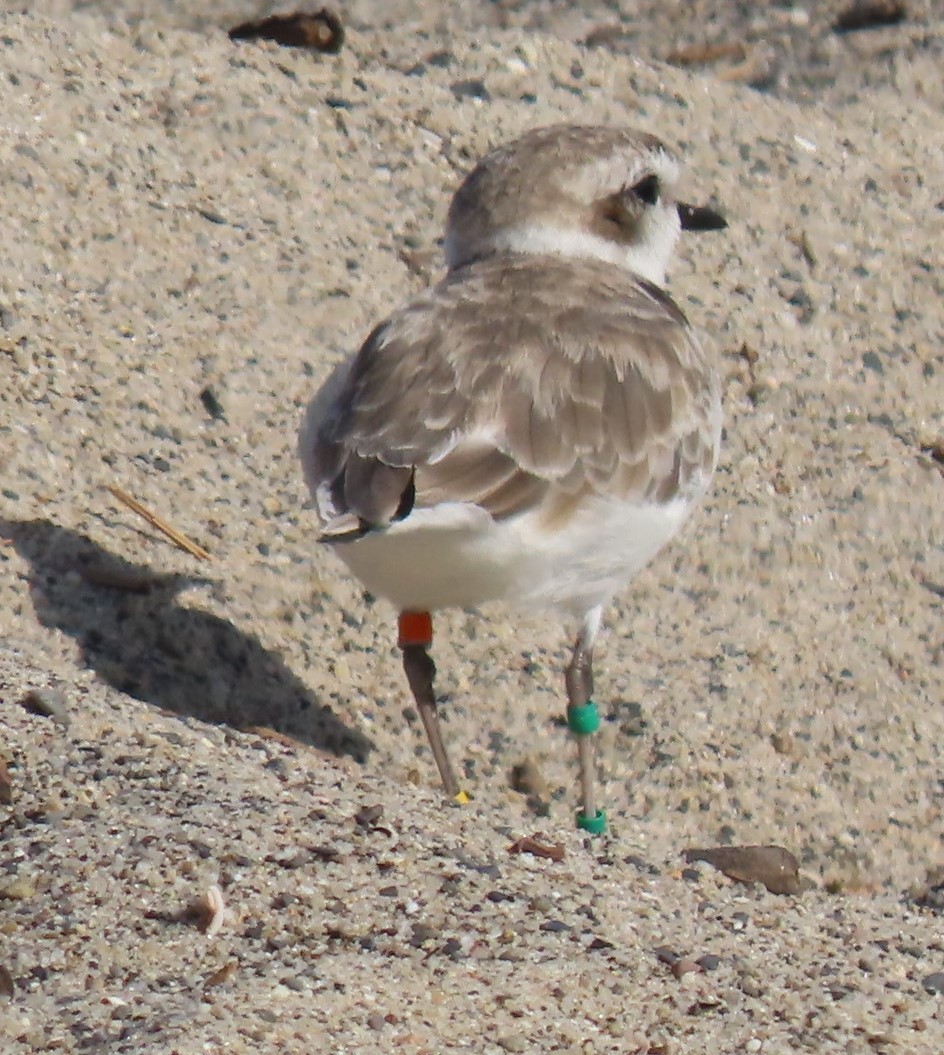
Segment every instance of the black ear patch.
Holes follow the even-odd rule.
[[[655,174],[649,174],[632,186],[633,193],[642,201],[649,205],[655,205],[658,200],[661,187],[659,179]]]

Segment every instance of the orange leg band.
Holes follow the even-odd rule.
[[[427,647],[432,643],[432,620],[429,612],[400,612],[398,619],[398,645],[402,648],[409,645],[419,645]]]

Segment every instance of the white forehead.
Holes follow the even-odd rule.
[[[632,129],[561,125],[537,130],[497,149],[483,159],[467,182],[466,193],[480,190],[486,194],[498,184],[526,191],[527,186],[544,188],[554,186],[579,198],[607,195],[651,173],[668,185],[676,184],[680,175],[679,161],[657,137]]]

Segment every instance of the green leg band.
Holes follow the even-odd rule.
[[[577,827],[591,835],[598,835],[604,833],[607,827],[606,816],[604,810],[598,809],[594,817],[589,817],[581,811],[577,813]]]
[[[592,734],[598,730],[600,723],[599,714],[595,702],[591,700],[582,706],[568,707],[567,712],[567,719],[568,727],[575,736],[584,736]]]

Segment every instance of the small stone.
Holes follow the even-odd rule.
[[[434,927],[428,924],[422,923],[418,923],[413,925],[410,943],[414,948],[420,948],[426,943],[432,940],[438,936],[438,930]]]
[[[696,961],[686,957],[679,957],[670,967],[675,978],[680,979],[686,974],[691,973],[700,973],[703,969],[700,964]]]
[[[15,900],[24,900],[33,897],[37,891],[34,882],[24,879],[14,881],[0,889],[0,899]]]
[[[511,1052],[522,1052],[528,1049],[529,1045],[528,1039],[518,1034],[499,1038],[498,1044],[503,1050]]]
[[[929,874],[925,883],[911,891],[911,896],[915,903],[922,907],[931,909],[939,912],[944,910],[944,869],[935,869]]]
[[[566,923],[559,920],[547,920],[540,924],[539,928],[542,932],[553,933],[558,933],[568,931],[572,928]]]
[[[907,13],[907,5],[901,0],[854,0],[838,14],[831,27],[834,33],[846,33],[893,25],[905,20]]]
[[[207,413],[215,420],[226,420],[225,410],[216,395],[214,391],[209,385],[200,391],[200,399]]]
[[[695,961],[704,971],[714,971],[720,966],[721,960],[717,955],[711,954],[704,954]]]
[[[205,991],[224,985],[237,973],[239,965],[237,961],[230,961],[209,975],[205,982],[203,987]]]
[[[796,745],[794,739],[789,733],[779,732],[775,732],[770,736],[771,743],[777,753],[781,755],[792,755],[795,751]]]
[[[451,87],[452,92],[456,99],[473,98],[484,101],[488,101],[491,97],[487,88],[481,79],[469,79],[455,82]]]
[[[939,995],[944,994],[944,971],[940,971],[927,975],[922,980],[922,985],[926,992],[930,994]]]
[[[605,950],[609,950],[615,947],[613,943],[605,939],[598,937],[594,937],[587,947],[589,951]]]
[[[4,761],[0,758],[0,804],[7,805],[11,805],[13,800],[12,785],[12,779],[8,769]]]
[[[739,982],[740,989],[747,997],[757,998],[761,997],[765,994],[766,990],[754,976],[749,972],[742,972]]]
[[[370,1029],[376,1032],[381,1032],[385,1027],[387,1023],[383,1015],[379,1013],[373,1013],[367,1017],[367,1024]]]
[[[15,985],[12,975],[6,966],[0,964],[0,995],[5,996],[11,999],[15,996]]]
[[[374,827],[384,814],[384,808],[382,804],[375,804],[373,805],[365,805],[358,811],[354,818],[356,824],[360,827],[368,829]]]
[[[513,790],[522,794],[544,800],[549,797],[549,786],[535,760],[529,757],[515,764],[511,772],[510,783]]]
[[[29,690],[21,702],[24,707],[32,713],[50,718],[63,728],[69,727],[71,721],[65,696],[60,690],[52,688],[39,688]]]

